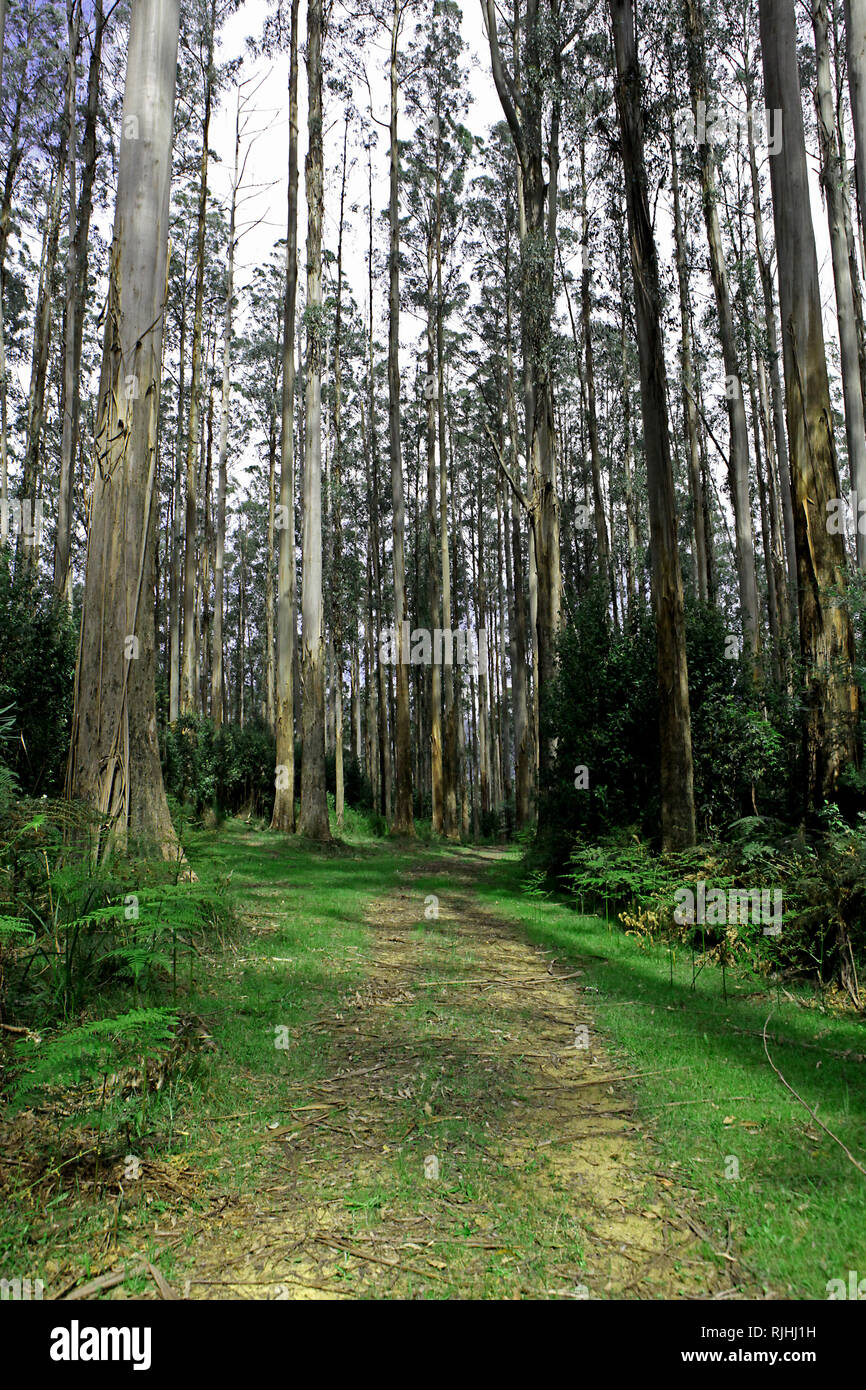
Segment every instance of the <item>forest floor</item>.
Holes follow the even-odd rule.
[[[710,1299],[823,1297],[824,1281],[856,1259],[866,1222],[862,1181],[772,1076],[751,1022],[768,1011],[750,983],[728,979],[723,1001],[711,968],[689,990],[687,961],[669,965],[605,923],[519,894],[514,851],[369,842],[314,849],[233,823],[197,839],[193,861],[200,873],[229,874],[241,929],[216,952],[202,953],[184,1005],[207,1045],[163,1091],[143,1131],[106,1146],[96,1167],[74,1154],[82,1138],[53,1136],[51,1169],[16,1169],[15,1213],[0,1234],[0,1258],[46,1279],[46,1296],[64,1298],[613,1298]],[[841,1045],[860,1035],[851,1023],[812,1015],[798,1005],[775,1031],[799,1085],[824,1063],[824,1115],[838,1124],[863,1120],[848,1083],[863,1076],[863,1057]]]
[[[578,980],[585,973],[559,964],[477,900],[477,878],[497,851],[478,850],[449,855],[447,878],[423,865],[367,908],[368,943],[357,959],[364,977],[312,1025],[329,1040],[329,1078],[294,1085],[300,1099],[269,1143],[271,1161],[254,1192],[226,1203],[196,1243],[194,1257],[178,1274],[188,1296],[293,1296],[628,1297],[706,1297],[740,1288],[742,1277],[727,1255],[715,1262],[700,1253],[699,1229],[685,1193],[654,1191],[654,1158],[636,1124],[626,1082],[598,1044],[574,1046],[580,1028],[595,1032],[591,1005]]]

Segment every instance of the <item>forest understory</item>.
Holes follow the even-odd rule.
[[[712,961],[693,992],[688,961],[670,964],[660,948],[654,974],[640,969],[647,948],[566,906],[520,892],[520,864],[512,850],[338,842],[331,852],[278,844],[261,831],[232,821],[217,832],[199,832],[188,854],[202,879],[229,874],[240,920],[178,973],[174,1006],[186,1039],[184,1049],[148,1072],[147,1092],[135,1072],[52,1093],[0,1128],[0,1179],[7,1213],[0,1263],[32,1269],[52,1299],[518,1298],[727,1300],[821,1297],[832,1270],[853,1261],[866,1224],[866,1204],[846,1160],[778,1081],[766,1062],[757,1016],[773,1014],[770,1034],[777,1063],[814,1103],[820,1075],[823,1119],[851,1139],[864,1119],[848,1086],[863,1059],[850,1044],[859,1034],[850,1013],[786,991],[782,1000],[732,971],[723,1000],[720,970]],[[644,1029],[626,1033],[611,1017],[645,1013]],[[81,1123],[102,1098],[101,1131]]]

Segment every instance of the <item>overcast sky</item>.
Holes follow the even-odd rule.
[[[244,76],[263,79],[256,91],[251,127],[259,132],[247,162],[246,186],[262,185],[245,205],[243,216],[248,223],[262,217],[261,223],[245,235],[238,248],[238,285],[246,284],[255,265],[264,263],[286,230],[288,132],[288,54],[280,54],[274,61],[244,62]],[[466,124],[478,134],[503,117],[487,63],[482,62],[486,45],[478,0],[469,0],[464,9],[462,30],[469,49],[467,65],[472,107]],[[366,246],[367,156],[357,159],[347,190],[347,210],[356,202],[358,213],[348,213],[349,228],[343,238],[346,274],[359,307],[367,309]],[[325,247],[336,250],[339,207],[339,174],[342,156],[343,106],[325,87]],[[211,144],[224,162],[213,170],[209,182],[215,196],[228,201],[233,160],[235,116],[235,94],[227,94],[212,123]],[[260,35],[269,7],[264,0],[248,0],[224,27],[219,55],[224,60],[245,54],[247,35]],[[299,261],[302,275],[307,212],[304,191],[304,160],[306,152],[306,68],[303,56],[305,5],[300,4],[301,50],[299,72]],[[387,122],[389,99],[388,72],[388,36],[383,34],[378,44],[369,46],[364,57],[374,101],[373,116]],[[388,206],[387,132],[378,128],[373,167],[374,218]],[[412,127],[401,102],[399,133],[402,140],[409,137]],[[365,114],[369,105],[365,87],[354,92],[358,108]],[[404,44],[411,36],[415,21],[411,19],[404,30]],[[326,42],[324,52],[326,80],[328,74],[330,45]],[[354,145],[358,154],[360,131],[356,123]],[[414,325],[406,325],[411,340],[416,336]],[[375,309],[381,318],[383,307],[381,298]],[[380,285],[383,299],[387,299],[387,286]]]

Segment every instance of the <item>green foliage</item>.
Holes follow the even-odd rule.
[[[608,1057],[618,1057],[642,1076],[638,1092],[639,1117],[660,1145],[664,1160],[654,1166],[675,1182],[678,1175],[691,1186],[716,1250],[724,1252],[727,1230],[739,1232],[742,1263],[766,1276],[773,1296],[823,1298],[827,1279],[854,1266],[866,1232],[866,1187],[838,1145],[809,1121],[766,1062],[762,1033],[772,1008],[768,1031],[769,1051],[788,1081],[834,1133],[861,1159],[866,1094],[857,1083],[863,1056],[863,1022],[849,1011],[832,1008],[833,998],[796,982],[756,981],[746,959],[723,976],[688,950],[615,931],[600,918],[582,916],[560,901],[514,895],[520,865],[502,857],[482,890],[491,910],[506,916],[558,959],[557,971],[579,968]],[[733,833],[760,854],[775,832],[773,827],[752,822]],[[742,1181],[733,1181],[725,1160],[738,1154]]]
[[[101,1133],[123,1127],[140,1132],[148,1116],[148,1096],[176,1072],[184,1040],[174,1032],[179,995],[192,992],[195,965],[211,937],[223,941],[235,923],[226,900],[228,880],[180,881],[177,864],[111,858],[96,864],[92,851],[92,826],[83,812],[64,803],[39,802],[43,811],[7,825],[0,839],[0,1017],[11,1020],[18,1032],[0,1035],[0,1089],[12,1110],[37,1102],[58,1106],[71,1122],[95,1124]]]
[[[372,788],[360,762],[355,757],[350,757],[344,763],[344,793],[346,805],[364,811],[371,810],[373,805],[373,797]]]
[[[610,632],[605,619],[601,594],[593,589],[579,605],[559,644],[559,674],[543,715],[557,737],[557,758],[553,781],[544,791],[547,802],[547,823],[555,828],[548,856],[557,867],[564,863],[576,831],[593,836],[632,823],[639,814],[646,828],[659,822],[656,668],[654,631],[650,619],[642,614],[631,632],[617,637]],[[588,768],[589,789],[575,788],[576,768]]]
[[[179,972],[194,958],[197,940],[226,930],[231,920],[225,896],[227,884],[175,881],[178,869],[170,865],[107,860],[95,865],[87,836],[70,828],[62,806],[47,804],[48,810],[0,836],[0,1006],[22,1023],[39,1026],[74,1019],[89,1008],[121,1005],[131,994],[136,1004],[153,1001],[170,982],[173,995],[177,993]]]
[[[641,612],[630,629],[616,634],[610,631],[601,594],[593,589],[580,603],[561,639],[559,675],[545,713],[557,737],[557,762],[552,783],[546,790],[549,823],[557,827],[547,848],[547,858],[556,868],[565,862],[574,835],[603,836],[637,827],[643,838],[657,840],[660,821],[658,707],[655,630],[651,613]],[[798,709],[785,695],[755,688],[744,664],[727,658],[726,620],[717,611],[691,602],[687,609],[687,636],[696,808],[700,832],[713,837],[727,824],[751,813],[797,816],[800,790],[796,776],[799,741]],[[587,768],[589,788],[575,786],[579,767]]]
[[[273,808],[275,785],[276,747],[274,736],[264,723],[254,722],[242,726],[226,725],[216,728],[210,719],[199,715],[182,715],[164,734],[163,773],[167,793],[181,803],[190,806],[198,818],[208,808],[219,817],[244,812],[269,818]]]
[[[215,727],[210,719],[199,715],[183,715],[164,732],[163,773],[167,793],[180,807],[189,809],[198,821],[208,811],[217,818],[243,813],[269,821],[272,813],[275,789],[276,745],[273,733],[261,722]],[[372,790],[360,764],[351,756],[344,761],[344,796],[346,806],[365,811],[372,808]],[[332,752],[326,759],[326,790],[333,797],[336,791],[335,757]],[[300,788],[301,765],[300,747],[298,743],[295,748],[295,787]]]
[[[626,844],[611,839],[592,845],[578,838],[562,879],[578,909],[617,918],[627,931],[649,941],[659,938],[701,949],[726,960],[740,958],[762,975],[772,969],[789,974],[812,974],[822,983],[840,982],[855,1003],[861,1002],[856,962],[866,960],[866,816],[861,815],[853,828],[847,825],[836,807],[830,807],[819,832],[789,832],[779,823],[752,815],[729,826],[725,841],[659,857],[635,836]],[[694,891],[699,880],[710,890],[781,893],[783,910],[778,934],[764,933],[764,922],[729,920],[722,926],[677,921],[678,894],[684,887]]]
[[[11,706],[0,710],[0,821],[8,814],[17,786],[17,779],[7,761],[10,757],[10,746],[14,732],[14,718]]]
[[[65,605],[38,586],[25,574],[12,574],[7,548],[0,552],[0,709],[14,720],[13,728],[5,727],[0,762],[15,777],[24,795],[50,795],[58,793],[63,785],[70,734],[77,631]],[[0,815],[3,809],[4,775],[0,773]],[[4,781],[8,798],[9,780]]]
[[[165,1008],[138,1008],[115,1017],[92,1020],[44,1039],[38,1035],[27,1037],[16,1049],[16,1078],[10,1096],[12,1107],[16,1108],[33,1100],[44,1089],[66,1084],[77,1085],[104,1079],[122,1067],[140,1063],[146,1066],[147,1059],[165,1048],[171,1039],[174,1015]]]

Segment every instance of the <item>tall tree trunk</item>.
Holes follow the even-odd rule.
[[[64,350],[63,360],[61,453],[54,563],[54,592],[69,599],[67,591],[71,537],[72,476],[77,435],[80,392],[76,356],[76,328],[78,309],[78,270],[79,248],[76,213],[76,68],[80,42],[81,9],[79,0],[67,0],[67,80],[66,97],[68,212],[68,240],[65,295]]]
[[[377,647],[373,599],[373,586],[370,530],[368,530],[366,552],[366,592],[367,604],[364,640],[364,687],[366,699],[365,750],[367,773],[370,783],[374,810],[378,810],[381,803],[379,782],[380,764],[378,745],[377,679],[376,674],[380,666]],[[369,472],[368,450],[365,446],[365,458]],[[370,493],[368,481],[367,492],[368,502]],[[361,417],[363,422],[363,401],[361,407]]]
[[[710,266],[718,317],[722,352],[727,380],[727,401],[730,433],[728,467],[728,478],[735,523],[735,552],[744,640],[747,648],[755,657],[760,648],[760,623],[755,561],[755,549],[749,490],[749,441],[741,374],[738,358],[729,284],[717,206],[717,187],[713,153],[707,138],[697,138],[703,208],[710,256]],[[684,11],[691,100],[696,110],[706,106],[709,94],[707,75],[702,0],[684,0]]]
[[[700,601],[706,604],[708,597],[707,542],[704,524],[704,508],[700,461],[697,410],[694,388],[693,353],[689,307],[690,301],[690,289],[680,186],[679,157],[676,141],[675,123],[671,115],[670,135],[675,248],[679,295],[681,328],[681,365],[683,388],[683,409],[687,433],[689,490],[692,505],[697,588]]]
[[[496,572],[497,578],[497,637],[494,651],[491,655],[496,673],[496,693],[498,724],[498,804],[502,806],[511,799],[512,791],[510,772],[513,726],[509,716],[506,694],[507,684],[507,658],[512,657],[513,649],[511,642],[506,646],[507,615],[510,611],[511,579],[510,547],[507,536],[506,499],[504,495],[504,484],[501,478],[497,482],[496,494],[497,516]]]
[[[211,639],[210,576],[213,565],[214,535],[212,499],[213,430],[213,389],[209,387],[207,398],[206,442],[201,487],[204,515],[204,535],[199,554],[199,592],[201,597],[200,612],[200,639],[197,645],[198,664],[196,670],[197,703],[202,712],[207,712],[210,675],[208,664],[211,654]],[[213,357],[210,366],[213,370]]]
[[[847,446],[852,488],[858,499],[866,497],[866,416],[861,385],[858,335],[844,207],[842,171],[835,131],[835,119],[829,49],[829,28],[826,0],[813,0],[812,15],[816,54],[816,112],[821,151],[822,184],[826,201],[836,297]],[[857,566],[866,571],[866,537],[856,527]]]
[[[435,357],[436,308],[434,298],[434,244],[431,238],[427,248],[427,374],[425,390],[426,403],[427,481],[428,583],[428,600],[431,626],[435,629],[440,623],[440,598],[437,511],[438,474],[436,456],[436,413],[438,386]],[[430,703],[429,724],[430,730],[432,826],[434,833],[441,835],[445,830],[442,732],[442,667],[434,658],[430,666]]]
[[[622,384],[626,518],[628,543],[627,554],[627,613],[630,621],[635,619],[643,587],[643,565],[640,558],[640,538],[634,484],[632,417],[632,393],[628,343],[628,307],[626,297],[627,254],[624,221],[618,207],[619,234],[618,239],[618,271],[620,279],[620,348],[622,367]]]
[[[393,513],[393,563],[397,668],[396,675],[395,806],[392,830],[399,834],[414,835],[411,766],[411,737],[408,670],[409,654],[404,645],[404,623],[408,621],[405,580],[405,509],[401,441],[399,347],[400,295],[399,232],[398,55],[399,36],[404,9],[403,0],[393,0],[390,45],[390,111],[389,276],[388,390],[389,394],[389,444]]]
[[[334,369],[333,422],[334,442],[332,504],[333,549],[331,593],[332,597],[332,634],[334,659],[332,689],[334,700],[335,751],[335,813],[338,832],[343,830],[345,789],[344,784],[343,687],[343,628],[342,517],[342,312],[344,217],[347,178],[347,147],[350,113],[347,107],[344,122],[337,261],[336,266],[337,280],[334,337]]]
[[[444,345],[445,311],[443,280],[441,145],[441,121],[437,128],[435,198],[436,322],[436,388],[438,449],[439,453],[438,506],[442,623],[444,630],[450,631],[452,626],[451,577],[449,542],[448,469],[447,461],[445,401],[445,350]],[[458,840],[460,833],[457,804],[458,760],[457,729],[458,710],[456,702],[453,666],[446,663],[442,672],[443,716],[442,763],[443,785],[443,831],[449,840]]]
[[[237,722],[242,729],[245,725],[245,664],[246,642],[246,566],[245,531],[242,521],[239,533],[239,563],[238,626],[236,690]]]
[[[601,457],[599,439],[591,317],[590,225],[588,213],[584,142],[580,150],[581,182],[582,250],[581,311],[584,351],[587,419],[588,428],[596,536],[598,549],[598,568],[607,603],[612,605],[615,613],[615,595],[601,474]]]
[[[833,38],[833,106],[842,198],[842,208],[845,227],[857,330],[862,398],[866,404],[866,320],[864,316],[858,245],[862,250],[863,243],[855,236],[852,215],[852,195],[848,167],[847,138],[845,125],[847,118],[847,106],[845,100],[845,79],[847,71],[847,61],[843,61],[840,28],[840,0],[834,0],[828,12]]]
[[[286,252],[286,288],[284,304],[280,456],[280,510],[277,602],[276,787],[271,829],[293,832],[295,819],[294,716],[294,673],[296,637],[295,600],[294,419],[295,358],[294,354],[297,278],[298,174],[298,18],[299,0],[291,0],[289,95],[288,202]]]
[[[180,712],[181,610],[181,556],[182,536],[181,513],[184,483],[183,467],[184,459],[184,438],[183,427],[185,394],[187,301],[185,292],[188,260],[189,240],[188,236],[184,245],[180,325],[177,413],[171,547],[170,587],[169,605],[170,613],[169,676],[169,717],[172,724],[176,722]]]
[[[527,646],[526,613],[520,503],[512,491],[510,522],[510,541],[506,539],[506,547],[510,544],[513,574],[513,606],[509,623],[513,636],[512,659],[512,686],[514,717],[515,766],[515,814],[516,828],[521,829],[530,824],[532,767],[527,692]],[[512,343],[512,295],[510,242],[507,237],[505,249],[506,339],[506,405],[511,446],[510,463],[516,475],[518,454],[518,426],[514,379]]]
[[[544,787],[553,773],[556,738],[547,719],[541,728],[542,696],[553,684],[561,609],[561,575],[554,416],[550,353],[556,220],[560,82],[558,12],[554,7],[542,14],[534,0],[525,15],[522,85],[519,94],[513,75],[506,70],[499,45],[494,0],[481,0],[494,80],[513,141],[519,165],[518,204],[521,250],[521,322],[523,342],[526,454],[531,483],[533,517],[531,562],[534,566],[533,623],[538,675],[534,692],[540,782]],[[549,96],[552,106],[547,120],[544,112]]]
[[[847,42],[848,72],[852,119],[855,137],[855,160],[857,193],[860,217],[861,235],[866,243],[866,0],[844,0],[845,23]]]
[[[227,472],[231,396],[231,367],[233,336],[234,265],[236,237],[236,209],[240,170],[240,93],[236,113],[234,171],[230,214],[223,322],[223,349],[215,543],[213,640],[211,678],[211,716],[216,728],[223,723],[223,685],[224,558],[225,548]],[[273,487],[269,495],[271,511],[273,506]]]
[[[54,171],[46,209],[33,339],[30,382],[27,406],[27,424],[23,466],[22,507],[30,506],[32,530],[28,531],[23,514],[17,547],[17,564],[24,563],[34,574],[38,564],[40,529],[37,523],[37,507],[41,476],[41,451],[52,326],[52,288],[58,248],[62,201],[63,173],[66,161],[66,133],[64,129],[57,165]]]
[[[373,323],[374,301],[372,171],[371,151],[368,146],[368,331],[367,335],[369,428],[365,451],[368,462],[368,510],[370,518],[370,543],[377,626],[374,643],[375,672],[378,763],[379,811],[387,821],[391,820],[392,792],[391,759],[389,731],[389,703],[386,690],[387,672],[381,657],[381,646],[385,633],[385,609],[381,569],[380,507],[379,494],[378,443],[375,413],[375,379]],[[363,432],[363,401],[361,415]]]
[[[275,696],[276,691],[274,608],[274,550],[276,514],[275,493],[276,460],[278,444],[277,421],[277,393],[279,389],[282,348],[280,328],[282,316],[282,312],[277,316],[276,333],[276,346],[269,411],[268,454],[268,498],[267,553],[265,595],[265,717],[269,729],[274,733],[276,722]]]
[[[196,272],[192,343],[192,354],[186,465],[186,498],[185,521],[183,656],[181,678],[180,706],[182,714],[193,712],[197,702],[195,674],[196,656],[195,628],[196,624],[196,454],[199,443],[205,253],[206,247],[207,184],[210,122],[213,92],[213,62],[216,16],[216,4],[213,0],[206,21],[208,28],[206,39],[206,68],[203,74],[204,88],[204,106],[200,163],[196,245]]]
[[[828,525],[828,505],[840,492],[832,428],[832,415],[823,333],[818,266],[810,206],[808,175],[797,58],[795,15],[787,0],[759,0],[760,25],[767,106],[782,113],[784,136],[781,150],[771,159],[771,168],[783,338],[788,434],[792,470],[798,570],[801,651],[807,675],[807,719],[805,732],[806,802],[812,812],[835,795],[841,773],[855,757],[859,696],[853,673],[854,644],[851,620],[845,601],[846,585],[844,539]]]
[[[665,364],[658,265],[648,201],[640,79],[635,30],[633,0],[609,0],[617,70],[616,93],[626,187],[639,351],[653,574],[653,602],[657,631],[661,772],[661,836],[664,849],[679,849],[694,844],[696,832],[688,677],[686,653],[683,588],[677,541],[674,486],[667,409]]]
[[[488,600],[483,562],[485,538],[482,488],[483,474],[480,465],[477,470],[476,516],[475,523],[471,527],[474,574],[476,642],[472,645],[478,654],[478,717],[477,760],[480,806],[482,814],[489,812],[491,791],[490,707],[488,654],[486,643],[481,647],[480,633],[486,631],[487,623]]]
[[[167,246],[179,0],[132,0],[128,58],[96,444],[97,467],[95,471],[67,787],[70,795],[87,800],[108,824],[108,833],[100,836],[99,850],[110,840],[147,842],[171,857],[178,851],[163,787],[156,728],[153,605],[153,547],[158,510],[156,503],[156,440],[164,311],[167,289]],[[130,374],[139,382],[136,394],[123,391]]]
[[[5,227],[0,223],[0,232],[2,256],[0,260],[0,544],[5,542],[9,525],[8,510],[7,393],[4,298],[5,282],[5,256],[6,234]],[[0,0],[0,93],[2,93],[5,37],[6,0]],[[14,141],[10,146],[10,163],[14,150]]]
[[[784,548],[787,584],[786,608],[790,618],[797,610],[796,549],[790,463],[786,433],[784,395],[781,376],[781,350],[779,344],[775,308],[772,264],[766,247],[759,175],[755,146],[753,123],[750,119],[746,124],[751,181],[756,248],[762,293],[773,411],[773,421],[785,542]],[[750,69],[746,63],[744,81],[747,110],[753,110],[754,98]]]
[[[0,211],[0,543],[8,538],[9,525],[8,496],[8,383],[5,338],[6,259],[10,230],[13,196],[18,171],[25,152],[25,143],[21,137],[22,118],[27,101],[24,83],[18,87],[11,121],[9,125],[8,150]],[[28,12],[28,27],[22,60],[25,68],[32,49],[32,26],[36,10]],[[0,0],[2,7],[3,36],[5,44],[5,26],[6,0]],[[2,48],[0,48],[0,75],[2,75]]]
[[[307,13],[308,131],[309,141],[305,169],[305,183],[308,212],[307,250],[306,365],[302,564],[302,764],[299,833],[321,841],[330,841],[325,772],[325,656],[322,575],[322,443],[321,376],[324,333],[322,283],[323,153],[322,64],[323,24],[322,0],[308,0]]]

